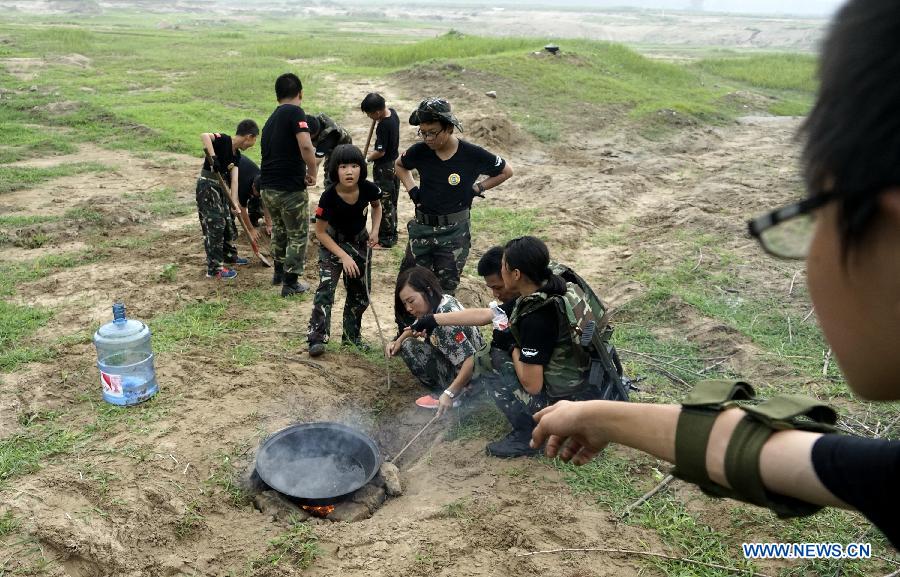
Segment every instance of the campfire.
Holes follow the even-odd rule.
[[[312,515],[319,518],[325,518],[334,511],[335,507],[334,505],[316,506],[308,505],[304,505],[301,507]]]

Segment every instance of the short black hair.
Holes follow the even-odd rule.
[[[539,286],[543,286],[546,281],[550,279],[553,273],[549,268],[550,257],[548,248],[544,242],[534,236],[523,236],[509,241],[506,245],[504,251],[504,256],[508,270],[518,269],[526,277]]]
[[[386,105],[386,101],[380,94],[372,92],[367,94],[362,101],[360,107],[363,112],[368,113],[376,112],[384,109]]]
[[[419,124],[436,122],[439,123],[444,131],[450,130],[454,128],[454,124],[448,120],[438,115],[434,114],[430,114],[426,112],[419,112]]]
[[[399,318],[407,314],[405,307],[400,297],[401,290],[407,285],[415,291],[423,295],[423,296],[433,311],[440,303],[443,295],[439,280],[432,271],[424,267],[416,265],[401,271],[397,278],[395,290],[395,315]]]
[[[257,124],[254,120],[250,119],[246,119],[239,122],[236,129],[236,135],[241,136],[258,136],[260,131]]]
[[[360,166],[360,172],[359,181],[364,181],[367,177],[367,166],[363,153],[357,146],[350,144],[341,144],[334,148],[330,156],[328,168],[328,175],[332,183],[336,183],[339,181],[338,172],[338,167],[343,164],[356,164]]]
[[[498,245],[489,248],[479,260],[477,266],[477,272],[479,276],[486,277],[492,275],[497,275],[501,274],[502,260],[504,248]]]
[[[822,47],[819,72],[820,86],[815,104],[802,128],[806,140],[803,155],[805,181],[809,195],[814,196],[830,190],[839,195],[838,223],[844,254],[863,240],[878,212],[878,196],[885,188],[900,184],[900,3],[895,0],[850,0],[836,15]]]
[[[300,94],[302,90],[302,84],[298,76],[292,73],[284,73],[276,79],[275,86],[276,97],[278,101],[285,100],[289,100],[294,98]]]

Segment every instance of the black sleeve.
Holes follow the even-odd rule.
[[[895,547],[900,547],[900,499],[896,496],[900,485],[900,440],[870,439],[840,435],[824,435],[813,445],[812,460],[815,471],[820,480],[831,493],[858,510],[880,529]]]
[[[321,195],[315,214],[316,220],[321,220],[328,222],[331,217],[331,212],[334,207],[335,196],[336,194],[333,190],[333,188],[328,188]]]
[[[387,136],[388,128],[388,123],[383,121],[379,121],[375,130],[375,141],[373,145],[373,151],[386,152],[385,147],[388,140]]]
[[[298,107],[292,107],[291,109],[293,113],[291,117],[291,124],[295,135],[302,132],[309,132],[309,128],[306,119],[306,115],[302,108]]]
[[[419,159],[418,156],[418,150],[417,145],[413,145],[400,155],[400,164],[409,171],[417,168]]]
[[[474,154],[479,174],[484,174],[488,176],[495,176],[501,173],[507,163],[503,158],[488,151],[478,146],[474,146]]]
[[[365,201],[369,203],[380,200],[383,196],[381,189],[376,185],[372,182],[372,186],[365,186],[365,193],[363,197]],[[361,191],[363,190],[361,186]]]
[[[558,339],[559,326],[555,307],[552,303],[546,305],[523,317],[520,322],[519,335],[520,360],[527,364],[548,365],[552,353]]]

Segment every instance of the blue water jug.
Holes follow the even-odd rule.
[[[151,346],[151,336],[149,328],[141,321],[125,318],[125,304],[117,301],[113,306],[113,314],[114,320],[101,326],[94,335],[94,343],[97,350],[98,366],[104,400],[115,405],[133,405],[144,401],[155,395],[158,389],[154,366],[154,356]]]

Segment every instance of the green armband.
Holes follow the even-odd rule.
[[[750,400],[753,396],[752,388],[745,383],[720,381],[700,382],[684,403],[676,431],[676,468],[672,473],[685,480],[696,483],[708,496],[727,497],[769,508],[781,517],[810,515],[819,510],[820,506],[768,491],[763,484],[759,468],[759,458],[764,444],[775,431],[793,429],[831,433],[838,417],[833,409],[813,399],[794,395],[778,396],[756,405],[740,405],[746,413],[735,428],[726,450],[725,461],[725,475],[732,489],[715,483],[709,479],[705,464],[709,433],[718,413],[740,399]]]

